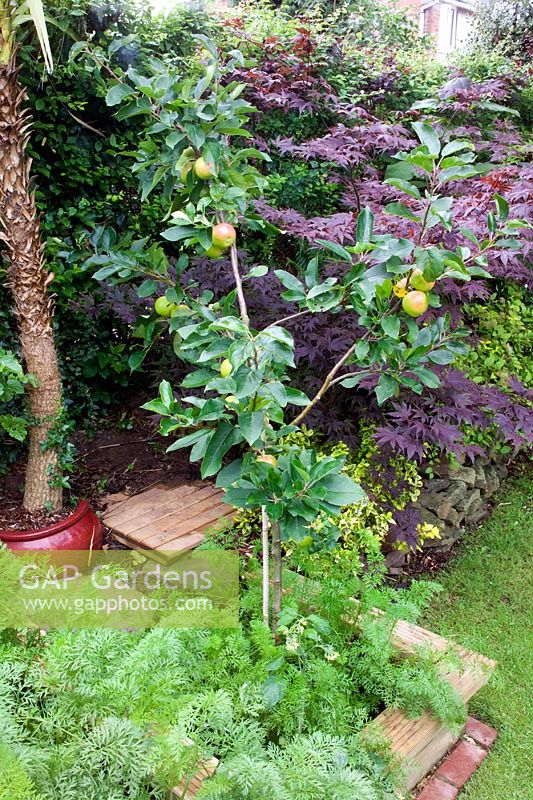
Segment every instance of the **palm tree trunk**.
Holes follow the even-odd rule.
[[[46,448],[47,440],[58,419],[61,407],[61,385],[53,329],[53,303],[47,287],[53,277],[45,266],[39,220],[34,195],[30,190],[30,159],[26,158],[25,151],[32,124],[26,106],[26,92],[20,84],[15,50],[0,58],[0,238],[5,244],[10,266],[6,282],[13,295],[19,327],[22,354],[27,372],[34,376],[35,384],[29,391],[29,409],[30,413],[29,448],[23,507],[31,511],[42,508],[59,509],[62,504],[62,488],[50,486],[50,478],[57,470],[57,454],[54,448]]]

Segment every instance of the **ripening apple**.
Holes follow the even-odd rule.
[[[201,179],[206,180],[210,178],[214,173],[214,164],[211,162],[206,162],[203,157],[199,157],[194,163],[194,170],[197,177]]]
[[[428,297],[425,292],[414,290],[416,291],[409,291],[402,300],[402,308],[410,317],[417,317],[425,313],[428,307]]]
[[[422,269],[415,268],[412,273],[410,279],[410,283],[413,288],[418,291],[427,292],[431,290],[435,285],[435,281],[428,281],[424,278]]]
[[[160,296],[155,302],[154,307],[157,314],[162,317],[170,317],[177,307],[175,304],[167,300],[166,296]]]
[[[229,376],[233,370],[233,367],[229,359],[224,359],[220,366],[220,373],[223,378],[229,377]]]
[[[214,226],[212,230],[212,242],[215,247],[225,250],[234,244],[236,240],[236,232],[234,227],[228,223],[222,222]]]
[[[217,258],[224,254],[224,250],[220,247],[218,247],[213,244],[211,246],[205,253],[206,256],[212,258]]]
[[[256,460],[259,462],[266,463],[273,467],[276,467],[278,462],[275,456],[270,454],[265,454],[258,456]]]

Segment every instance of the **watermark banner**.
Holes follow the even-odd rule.
[[[93,627],[130,628],[169,627],[192,628],[237,627],[238,623],[239,601],[239,554],[219,550],[194,551],[176,558],[175,553],[160,553],[163,564],[150,558],[150,551],[134,550],[80,551],[17,551],[0,550],[0,627],[75,628]]]

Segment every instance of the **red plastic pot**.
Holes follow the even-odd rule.
[[[98,550],[102,548],[103,538],[103,529],[100,521],[87,502],[82,500],[73,513],[65,519],[46,527],[31,531],[0,531],[0,540],[4,541],[10,550]]]

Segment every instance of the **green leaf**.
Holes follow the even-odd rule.
[[[248,333],[248,328],[240,318],[231,316],[228,316],[220,318],[209,326],[211,330],[217,330],[228,331],[243,336]]]
[[[237,428],[227,421],[223,420],[215,430],[212,437],[209,442],[202,462],[201,473],[202,479],[215,474],[219,471],[222,465],[222,459],[229,449],[240,441],[241,437]]]
[[[269,270],[268,266],[262,265],[257,265],[252,268],[247,274],[244,278],[253,278],[262,277],[267,274]]]
[[[389,178],[384,181],[384,183],[390,185],[411,196],[417,199],[421,199],[420,191],[415,185],[405,180],[397,178]]]
[[[462,180],[480,174],[480,168],[474,166],[464,165],[466,166],[450,167],[439,172],[438,181],[441,184],[451,180]]]
[[[356,236],[356,242],[370,242],[373,234],[374,216],[369,208],[365,207],[359,214],[357,219]]]
[[[330,241],[321,239],[316,239],[315,243],[332,252],[344,261],[352,265],[352,257],[350,253],[344,248],[340,245],[335,242]]]
[[[204,429],[198,430],[179,439],[172,443],[166,450],[167,453],[191,446],[195,444],[202,439],[211,435],[212,431],[205,427]]]
[[[11,414],[0,415],[0,425],[7,433],[10,436],[17,441],[22,442],[26,438],[28,426],[28,422],[24,419]]]
[[[193,236],[195,230],[193,226],[176,225],[167,229],[161,233],[162,237],[169,241],[178,241]]]
[[[199,369],[193,371],[186,376],[180,385],[185,388],[197,388],[206,385],[214,376],[213,370],[208,369]]]
[[[386,205],[383,209],[385,213],[398,216],[409,219],[413,221],[419,222],[420,218],[413,213],[408,207],[403,204],[399,202],[393,202]]]
[[[168,415],[169,411],[159,398],[147,402],[140,406],[144,410],[150,411],[156,414],[163,415]]]
[[[360,383],[364,379],[371,375],[371,372],[363,370],[354,376],[348,377],[340,382],[340,385],[346,388],[352,388]]]
[[[478,104],[480,108],[493,111],[500,113],[506,113],[515,116],[520,116],[520,112],[515,109],[505,106],[488,101],[482,101]]]
[[[442,157],[445,157],[457,152],[464,150],[474,150],[474,146],[472,142],[468,140],[456,140],[452,141],[445,145],[442,151]]]
[[[147,279],[138,287],[137,291],[138,297],[143,298],[148,297],[154,294],[158,290],[158,285],[156,281],[152,279]]]
[[[357,360],[362,360],[368,355],[370,348],[369,342],[365,340],[361,340],[356,344],[355,351],[355,356]]]
[[[285,661],[285,655],[281,655],[274,659],[273,659],[265,664],[264,667],[266,671],[271,672],[277,671],[280,667],[284,665]]]
[[[287,515],[280,520],[280,529],[281,537],[283,541],[291,540],[297,542],[302,541],[305,537],[309,535],[309,522],[302,517]]]
[[[505,198],[500,195],[496,193],[494,196],[494,201],[496,206],[498,217],[501,222],[505,222],[507,220],[509,213],[509,204]]]
[[[251,445],[254,445],[260,437],[263,430],[264,420],[263,412],[257,411],[252,412],[248,411],[245,411],[238,415],[238,422],[241,433],[246,441]]]
[[[287,688],[287,683],[284,679],[274,675],[270,675],[262,684],[262,691],[265,704],[268,709],[273,708],[276,704],[282,700],[285,695]]]
[[[385,373],[382,373],[375,391],[378,405],[383,405],[387,399],[397,395],[398,391],[398,382],[391,376]]]
[[[301,281],[291,273],[280,269],[276,269],[274,273],[285,287],[289,289],[299,291],[303,291],[303,285]]]
[[[318,269],[319,265],[317,255],[308,262],[308,264],[305,273],[305,282],[308,288],[312,288],[318,284],[319,278]]]
[[[445,349],[439,349],[428,353],[428,359],[435,364],[444,365],[450,364],[455,358],[455,354],[449,350]]]
[[[216,486],[219,488],[227,488],[236,482],[240,480],[241,476],[243,459],[236,459],[220,471],[216,480]]]
[[[288,386],[286,388],[286,394],[288,403],[293,405],[300,406],[305,406],[309,403],[309,399],[305,393],[301,391]]]
[[[440,379],[435,373],[428,369],[424,367],[420,366],[413,369],[413,372],[422,383],[429,388],[438,388],[440,385]]]
[[[126,84],[120,83],[111,87],[108,91],[105,98],[107,106],[112,106],[119,105],[122,101],[124,99],[134,94],[134,89]]]
[[[427,147],[430,155],[438,156],[441,148],[440,140],[434,128],[429,124],[422,122],[413,122],[412,126],[421,142],[421,143]]]
[[[167,380],[163,380],[160,384],[159,389],[159,393],[161,400],[165,406],[169,409],[174,402],[174,398],[171,386]]]
[[[400,327],[400,317],[391,316],[389,317],[383,317],[380,323],[383,330],[389,337],[394,339],[398,339],[399,335]]]
[[[131,354],[128,360],[128,364],[132,372],[139,368],[143,362],[148,352],[148,347],[139,351],[135,351],[135,352]]]
[[[367,496],[361,486],[346,475],[338,474],[328,475],[317,483],[316,488],[321,487],[326,489],[326,495],[325,500],[330,504],[339,507],[356,503],[360,503],[365,500]]]

